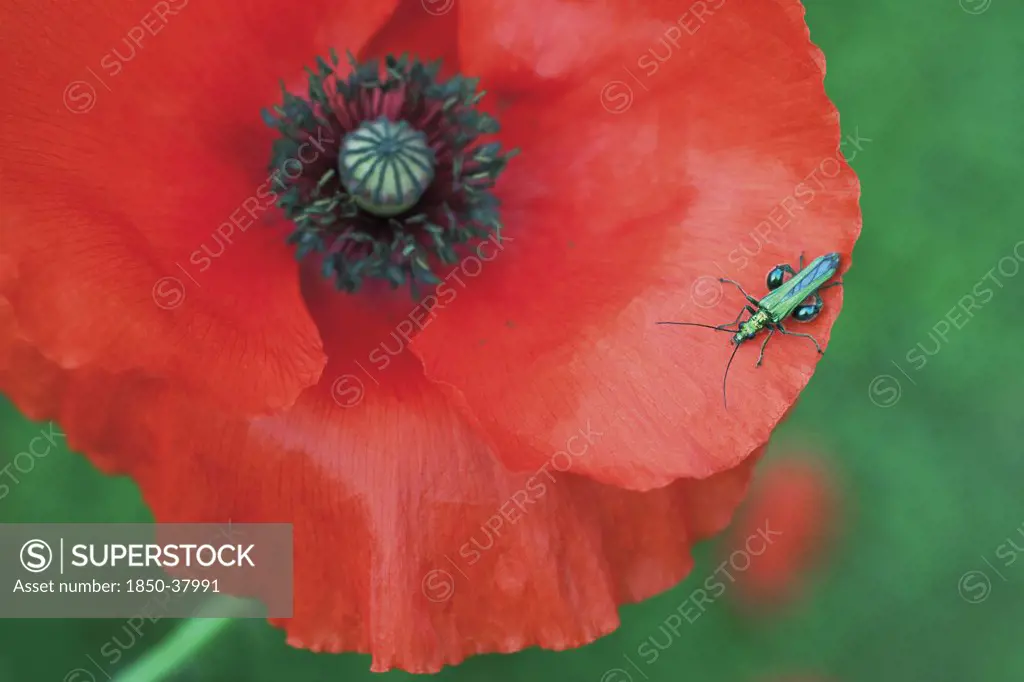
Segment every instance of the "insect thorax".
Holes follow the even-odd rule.
[[[752,314],[750,318],[740,324],[739,329],[740,331],[738,335],[739,339],[748,339],[753,337],[761,330],[765,328],[770,320],[769,314],[763,310],[758,310],[756,313]]]

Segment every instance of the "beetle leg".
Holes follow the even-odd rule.
[[[746,306],[745,308],[741,309],[739,313],[735,319],[729,323],[721,325],[717,328],[722,329],[729,326],[738,324],[744,312],[750,310],[750,306]]]
[[[761,346],[760,352],[755,367],[760,367],[762,363],[766,345],[772,336],[775,332],[774,328],[769,327],[767,335]]]
[[[794,316],[795,312],[804,306],[799,306],[791,315],[796,322],[808,322],[815,318],[817,315],[824,308],[824,302],[819,292],[815,292],[810,298],[813,299],[813,303],[808,304],[814,307],[815,311],[812,317],[808,320],[802,320],[798,319]]]
[[[739,290],[748,301],[756,306],[760,306],[760,301],[756,299],[751,296],[736,282],[730,279],[724,278],[720,278],[719,281],[721,283],[729,283],[737,287]]]
[[[781,323],[777,323],[775,327],[779,332],[785,335],[804,337],[812,340],[819,354],[823,354],[823,351],[815,338],[811,334],[791,332],[784,328]]]

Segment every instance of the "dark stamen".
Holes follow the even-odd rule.
[[[418,284],[434,284],[440,281],[435,271],[459,261],[459,249],[473,241],[502,236],[498,202],[491,192],[497,177],[517,151],[501,152],[498,142],[481,143],[479,138],[499,132],[498,121],[475,108],[484,93],[476,91],[477,80],[456,76],[446,81],[439,80],[440,62],[428,64],[406,57],[387,57],[382,68],[378,62],[359,63],[349,54],[351,71],[346,78],[337,74],[338,58],[332,50],[331,65],[318,58],[316,71],[309,72],[308,98],[284,92],[282,104],[263,114],[265,121],[282,135],[273,145],[271,171],[276,180],[277,204],[296,227],[287,240],[296,245],[298,259],[317,252],[323,256],[322,272],[341,290],[355,293],[366,279],[385,279],[395,288],[408,282],[415,296]]]

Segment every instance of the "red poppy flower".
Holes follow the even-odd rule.
[[[752,547],[750,538],[758,539],[753,545],[761,550],[757,555],[742,558],[748,567],[737,573],[735,596],[739,605],[751,611],[764,611],[789,603],[799,595],[810,572],[822,558],[839,527],[839,496],[837,487],[825,466],[808,457],[793,457],[771,464],[755,482],[748,499],[729,531],[729,537],[723,546],[731,557],[745,553]]]
[[[295,611],[282,625],[295,647],[372,653],[374,670],[435,671],[475,653],[580,646],[617,628],[617,606],[665,591],[690,571],[692,544],[725,527],[762,446],[808,380],[818,357],[808,342],[777,336],[757,371],[751,343],[735,359],[727,412],[719,394],[728,340],[708,330],[655,326],[659,319],[725,323],[743,302],[709,277],[730,276],[759,292],[772,265],[835,250],[846,265],[860,228],[857,180],[838,150],[838,118],[822,87],[824,67],[796,0],[591,3],[575,0],[216,2],[95,0],[57,7],[12,0],[3,30],[3,223],[0,286],[0,386],[29,416],[59,419],[70,443],[106,471],[131,475],[158,521],[291,522],[295,530]],[[824,346],[842,300],[833,289],[819,318],[809,328]]]

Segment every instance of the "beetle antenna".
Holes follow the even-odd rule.
[[[665,321],[661,321],[655,324],[658,324],[684,326],[694,326],[706,328],[714,330],[730,332],[731,333],[736,333],[740,330],[728,329],[726,325],[713,326],[711,325],[696,323],[679,322]]]
[[[737,342],[727,364],[723,378],[723,403],[727,411],[726,383],[728,374],[733,360],[737,352],[740,345]]]

